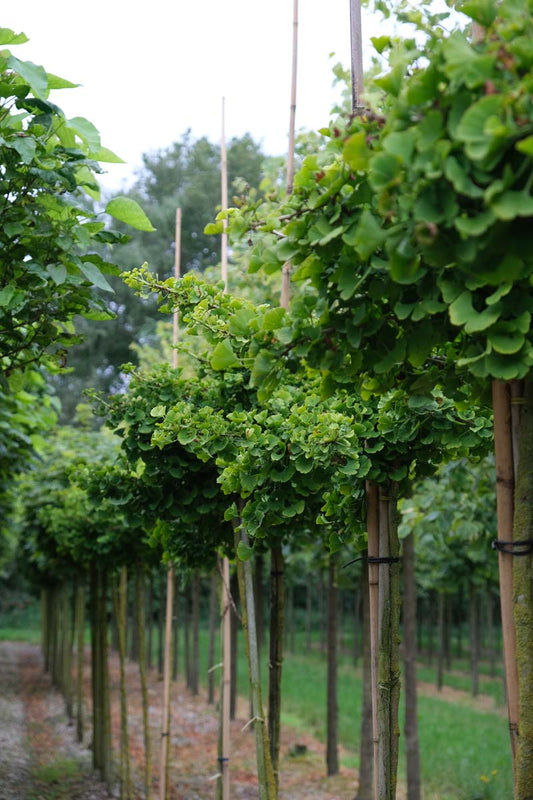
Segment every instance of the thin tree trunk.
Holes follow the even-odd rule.
[[[184,649],[185,671],[186,685],[189,690],[191,687],[191,676],[192,672],[191,661],[191,606],[190,602],[191,596],[191,584],[189,579],[184,592]]]
[[[63,588],[63,645],[62,674],[63,691],[65,703],[65,709],[67,718],[72,722],[73,716],[72,677],[72,622],[70,592],[70,585],[65,581]]]
[[[232,604],[230,615],[231,656],[231,680],[230,703],[230,719],[235,721],[237,709],[238,687],[238,631],[240,622]],[[235,598],[239,595],[238,574],[238,570],[236,570],[230,580],[231,594]]]
[[[494,422],[494,443],[496,478],[497,522],[499,540],[508,542],[513,540],[514,504],[514,486],[515,482],[514,469],[513,438],[510,390],[509,384],[496,380],[492,384],[492,391]],[[500,599],[509,726],[513,763],[515,763],[518,733],[519,699],[516,647],[516,633],[513,609],[513,555],[500,549],[498,555],[500,590]]]
[[[431,592],[428,598],[428,665],[432,666],[434,657],[435,645],[434,647],[435,621],[435,593]],[[437,612],[437,620],[438,618],[438,610]]]
[[[533,490],[533,383],[529,379],[524,386],[524,403],[521,407],[520,430],[520,449],[517,467],[513,540],[517,542],[530,542],[519,549],[524,553],[514,559],[514,618],[516,633],[516,652],[518,675],[519,705],[519,725],[517,738],[515,784],[516,800],[530,800],[533,796],[533,580],[532,572],[533,562],[533,510],[532,506]]]
[[[353,643],[352,650],[353,666],[357,666],[360,654],[360,645],[359,641],[361,617],[361,607],[362,593],[358,587],[353,594],[353,602],[354,606],[353,611],[353,623],[352,627],[353,631]]]
[[[102,695],[102,708],[103,712],[102,723],[102,750],[103,758],[101,772],[102,778],[110,792],[113,780],[113,764],[112,751],[111,728],[110,683],[108,661],[108,636],[107,613],[107,573],[106,569],[101,569],[100,585],[101,589],[101,596],[99,622],[99,633],[101,641],[100,648],[101,663],[100,663]]]
[[[370,643],[370,625],[369,592],[364,590],[361,595],[362,605],[362,620],[363,642],[362,646],[363,664],[362,704],[361,717],[361,737],[359,753],[359,771],[358,790],[355,800],[373,800],[373,752],[374,748],[373,737],[372,702],[371,648]],[[365,590],[368,585],[368,565],[365,560],[363,564],[362,585]]]
[[[378,690],[379,640],[379,568],[377,562],[379,558],[379,492],[376,484],[367,481],[366,486],[367,514],[368,546],[368,584],[369,598],[371,681],[372,718],[373,744],[373,794],[374,800],[379,800],[378,768],[379,762]]]
[[[144,790],[145,800],[150,800],[152,793],[152,749],[149,719],[149,697],[146,671],[147,667],[145,625],[145,609],[144,605],[145,595],[145,586],[143,565],[139,563],[136,568],[135,581],[138,611],[139,609],[138,619],[139,629],[138,633],[139,649],[139,669],[141,689],[144,745],[145,754],[144,777]],[[153,582],[150,575],[150,588]]]
[[[404,585],[403,608],[404,658],[405,693],[405,722],[404,726],[407,769],[407,795],[409,800],[420,800],[421,795],[417,705],[416,660],[416,619],[417,615],[416,598],[415,567],[415,552],[414,535],[412,531],[403,541],[403,571]]]
[[[174,584],[174,598],[173,621],[172,648],[172,680],[177,682],[178,674],[179,641],[179,584],[180,582],[179,577],[176,573]]]
[[[327,620],[328,624],[327,690],[327,736],[326,759],[328,776],[338,774],[339,770],[338,743],[338,712],[337,689],[338,665],[338,568],[336,554],[330,554],[329,561],[328,606]]]
[[[214,704],[215,695],[214,688],[215,679],[214,670],[215,634],[216,610],[217,590],[217,574],[214,570],[211,575],[210,584],[209,613],[208,655],[208,704]],[[228,702],[228,710],[229,708],[229,700]],[[228,615],[230,613],[228,608]]]
[[[231,596],[229,560],[225,556],[221,561],[221,637],[222,675],[220,691],[221,700],[220,705],[220,723],[218,760],[219,766],[216,796],[216,800],[230,800],[230,773],[229,769],[230,751],[230,710],[231,688],[231,661],[232,655],[231,630],[232,624],[231,611],[232,607]]]
[[[379,616],[380,630],[379,653],[379,697],[378,714],[379,736],[379,759],[378,782],[380,800],[392,800],[396,797],[399,727],[398,714],[400,687],[399,636],[400,595],[398,558],[399,546],[397,529],[396,488],[392,483],[387,490],[380,486],[379,501],[379,537],[380,549],[379,580]],[[384,563],[381,559],[390,559],[390,563]]]
[[[165,641],[163,671],[163,698],[160,763],[160,800],[166,800],[170,797],[169,774],[170,730],[171,715],[170,710],[171,666],[171,646],[174,579],[175,575],[174,566],[170,565],[167,572],[166,593],[165,636]]]
[[[270,744],[270,753],[276,788],[278,784],[279,754],[281,730],[281,688],[283,653],[283,638],[285,619],[284,596],[284,560],[281,545],[271,548],[270,638],[269,643],[269,672],[268,695],[268,733]]]
[[[479,618],[478,611],[477,592],[475,587],[472,583],[470,587],[469,598],[470,630],[470,662],[472,685],[472,694],[475,698],[479,693]]]
[[[263,591],[264,577],[264,556],[260,552],[255,558],[255,565],[254,588],[256,608],[256,617],[258,644],[260,654],[264,644],[264,596]]]
[[[496,678],[496,651],[494,627],[494,608],[492,592],[489,585],[487,585],[485,594],[486,600],[487,612],[486,616],[487,636],[487,650],[490,668],[490,678]]]
[[[443,686],[444,666],[444,613],[445,601],[443,592],[439,590],[438,595],[438,642],[437,665],[437,689],[441,691]]]
[[[76,734],[78,742],[82,742],[84,734],[84,713],[83,690],[84,668],[84,649],[85,627],[85,575],[79,575],[77,579],[76,588],[76,604],[75,611],[77,643],[76,648],[76,661],[77,665],[76,674]]]
[[[451,636],[453,623],[452,616],[452,594],[446,594],[445,611],[444,638],[444,652],[446,668],[450,672],[452,668],[451,641]]]
[[[312,620],[312,585],[309,580],[306,584],[306,652],[309,653],[311,652],[311,642]]]
[[[250,561],[237,562],[237,571],[242,612],[242,622],[245,640],[252,700],[252,708],[256,749],[256,754],[258,777],[259,800],[277,800],[277,789],[270,754],[270,746],[263,708],[260,677],[259,659],[253,590],[253,579]],[[235,543],[237,549],[239,539],[248,545],[248,537],[244,531],[238,532],[236,524]]]
[[[200,605],[200,580],[198,571],[195,571],[192,580],[191,595],[192,593],[192,619],[193,639],[192,658],[191,681],[191,691],[193,695],[198,695],[199,691],[199,627]]]
[[[153,639],[154,617],[154,588],[153,573],[150,569],[148,587],[148,633],[147,656],[147,660],[146,664],[148,669],[151,669],[153,665]]]
[[[121,726],[120,749],[120,800],[128,800],[132,797],[131,772],[129,749],[128,714],[126,675],[125,671],[126,653],[127,581],[127,568],[122,566],[118,583],[116,577],[112,576],[112,598],[118,639],[120,694],[120,710]]]
[[[159,577],[159,596],[158,619],[158,671],[161,678],[163,676],[164,660],[164,609],[165,587],[165,572],[161,570]]]

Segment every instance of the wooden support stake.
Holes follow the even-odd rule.
[[[225,133],[225,98],[222,98],[222,125],[221,148],[221,207],[224,212],[228,209],[227,167],[227,155]],[[221,239],[221,267],[222,279],[224,283],[224,291],[227,292],[228,288],[228,257],[227,230],[227,219],[223,219],[223,231]]]
[[[369,603],[370,621],[372,714],[374,765],[373,781],[374,791],[374,800],[379,800],[378,770],[379,754],[378,705],[378,670],[379,648],[379,564],[368,562]],[[376,484],[367,481],[366,486],[367,512],[368,549],[368,559],[379,557],[379,503],[378,488]]]
[[[166,604],[165,644],[164,659],[163,713],[161,740],[160,767],[160,800],[167,800],[169,793],[168,781],[170,740],[170,697],[171,675],[171,647],[174,580],[174,566],[170,565],[167,573]]]
[[[296,106],[297,78],[298,34],[298,0],[294,0],[293,7],[293,30],[292,55],[291,95],[288,150],[286,174],[286,193],[291,194],[293,186],[294,172],[295,130]],[[289,261],[284,264],[282,271],[282,283],[280,305],[283,308],[288,309],[290,296],[290,285],[291,263]]]
[[[494,422],[494,441],[496,476],[497,526],[499,539],[509,542],[513,540],[514,505],[514,465],[512,439],[512,420],[509,384],[499,380],[493,380],[492,391]],[[513,612],[513,556],[509,553],[498,551],[500,590],[500,598],[509,725],[513,765],[515,761],[518,729],[519,706],[518,697],[518,679],[516,659],[516,633]]]
[[[354,112],[362,106],[361,98],[364,90],[364,80],[362,50],[362,35],[361,4],[360,0],[350,0],[350,22],[351,44],[351,66],[352,88],[352,111]]]

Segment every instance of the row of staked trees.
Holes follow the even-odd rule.
[[[412,602],[412,537],[426,511],[412,488],[438,471],[445,492],[453,480],[445,465],[458,458],[478,459],[488,454],[495,428],[499,556],[516,800],[529,798],[533,779],[531,701],[532,630],[530,501],[531,391],[531,259],[528,246],[532,199],[531,15],[527,0],[469,1],[461,9],[485,31],[473,42],[467,31],[444,32],[445,13],[405,12],[402,17],[418,29],[413,39],[376,38],[375,49],[389,56],[390,68],[373,82],[377,105],[334,120],[322,133],[324,145],[304,159],[290,194],[254,195],[222,215],[210,230],[221,233],[225,217],[236,249],[249,240],[249,270],[276,273],[290,262],[298,288],[288,309],[235,296],[191,273],[180,280],[160,278],[145,266],[131,271],[125,282],[142,296],[157,295],[164,311],[178,310],[185,332],[181,347],[190,354],[183,370],[162,366],[132,372],[126,392],[95,402],[119,440],[98,436],[99,445],[81,444],[85,457],[63,458],[53,491],[38,483],[43,496],[20,520],[33,565],[57,587],[73,572],[89,576],[92,638],[94,759],[104,778],[110,782],[106,610],[107,584],[111,579],[116,618],[124,621],[126,571],[161,558],[186,569],[213,568],[219,555],[234,558],[249,666],[260,797],[273,800],[278,792],[285,556],[310,542],[327,547],[332,588],[337,584],[338,555],[345,546],[362,553],[368,575],[373,737],[374,784],[360,789],[359,797],[395,798],[398,749],[400,572],[407,602]],[[271,560],[268,723],[260,687],[252,563],[269,550]],[[46,650],[68,691],[68,594],[47,595]],[[57,272],[63,263],[42,266],[60,288],[72,273],[100,284],[102,263],[96,255]],[[457,520],[466,540],[458,561],[475,560],[477,535],[469,519]],[[121,790],[128,797],[127,703],[123,702]],[[20,364],[40,343],[37,333],[20,351]],[[398,503],[404,501],[403,548],[398,533]],[[150,794],[150,743],[146,740],[146,795]],[[123,627],[117,638],[122,662],[125,654]],[[416,777],[410,774],[410,797],[417,798]],[[335,747],[328,754],[328,769],[335,771]],[[90,285],[81,277],[77,284],[91,298]],[[330,592],[332,621],[335,617],[335,591]],[[73,245],[57,237],[68,255]],[[101,227],[92,235],[109,236]]]

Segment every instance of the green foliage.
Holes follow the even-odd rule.
[[[0,261],[2,265],[2,287],[0,291],[0,372],[3,377],[34,363],[54,364],[63,360],[65,347],[78,340],[71,321],[75,315],[109,317],[105,301],[95,294],[94,286],[109,292],[110,287],[105,275],[116,272],[116,268],[97,253],[97,243],[120,241],[123,237],[105,230],[105,222],[92,212],[83,192],[95,197],[98,193],[97,175],[101,170],[97,159],[110,159],[114,155],[102,149],[96,128],[84,118],[66,119],[61,110],[48,99],[50,89],[73,85],[47,73],[41,66],[19,60],[6,49],[0,55],[0,101],[1,105],[0,122],[0,194],[4,199],[0,240]],[[21,39],[8,30],[5,37],[14,45]]]
[[[490,548],[491,541],[497,538],[494,487],[494,466],[492,458],[487,458],[475,464],[469,464],[463,460],[452,462],[443,466],[436,475],[417,484],[411,497],[403,501],[400,505],[402,520],[399,527],[399,533],[402,538],[415,532],[417,544],[417,579],[423,587],[453,593],[473,582],[480,586],[488,582],[497,586],[497,555]]]

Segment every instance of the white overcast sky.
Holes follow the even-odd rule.
[[[190,127],[195,137],[206,135],[214,142],[220,139],[221,97],[226,97],[226,132],[228,137],[250,132],[271,155],[286,152],[290,97],[293,0],[159,0],[94,0],[84,3],[62,0],[23,0],[3,5],[0,25],[28,35],[30,42],[11,48],[18,57],[42,65],[49,71],[82,85],[77,89],[57,91],[53,98],[68,116],[86,116],[101,131],[102,143],[126,160],[127,166],[112,167],[102,183],[117,189],[124,180],[128,183],[144,152],[168,146]],[[335,93],[332,87],[332,64],[337,60],[349,66],[349,0],[299,0],[299,35],[297,128],[317,129],[327,124]],[[365,40],[380,33],[379,23],[365,16],[362,28]]]

